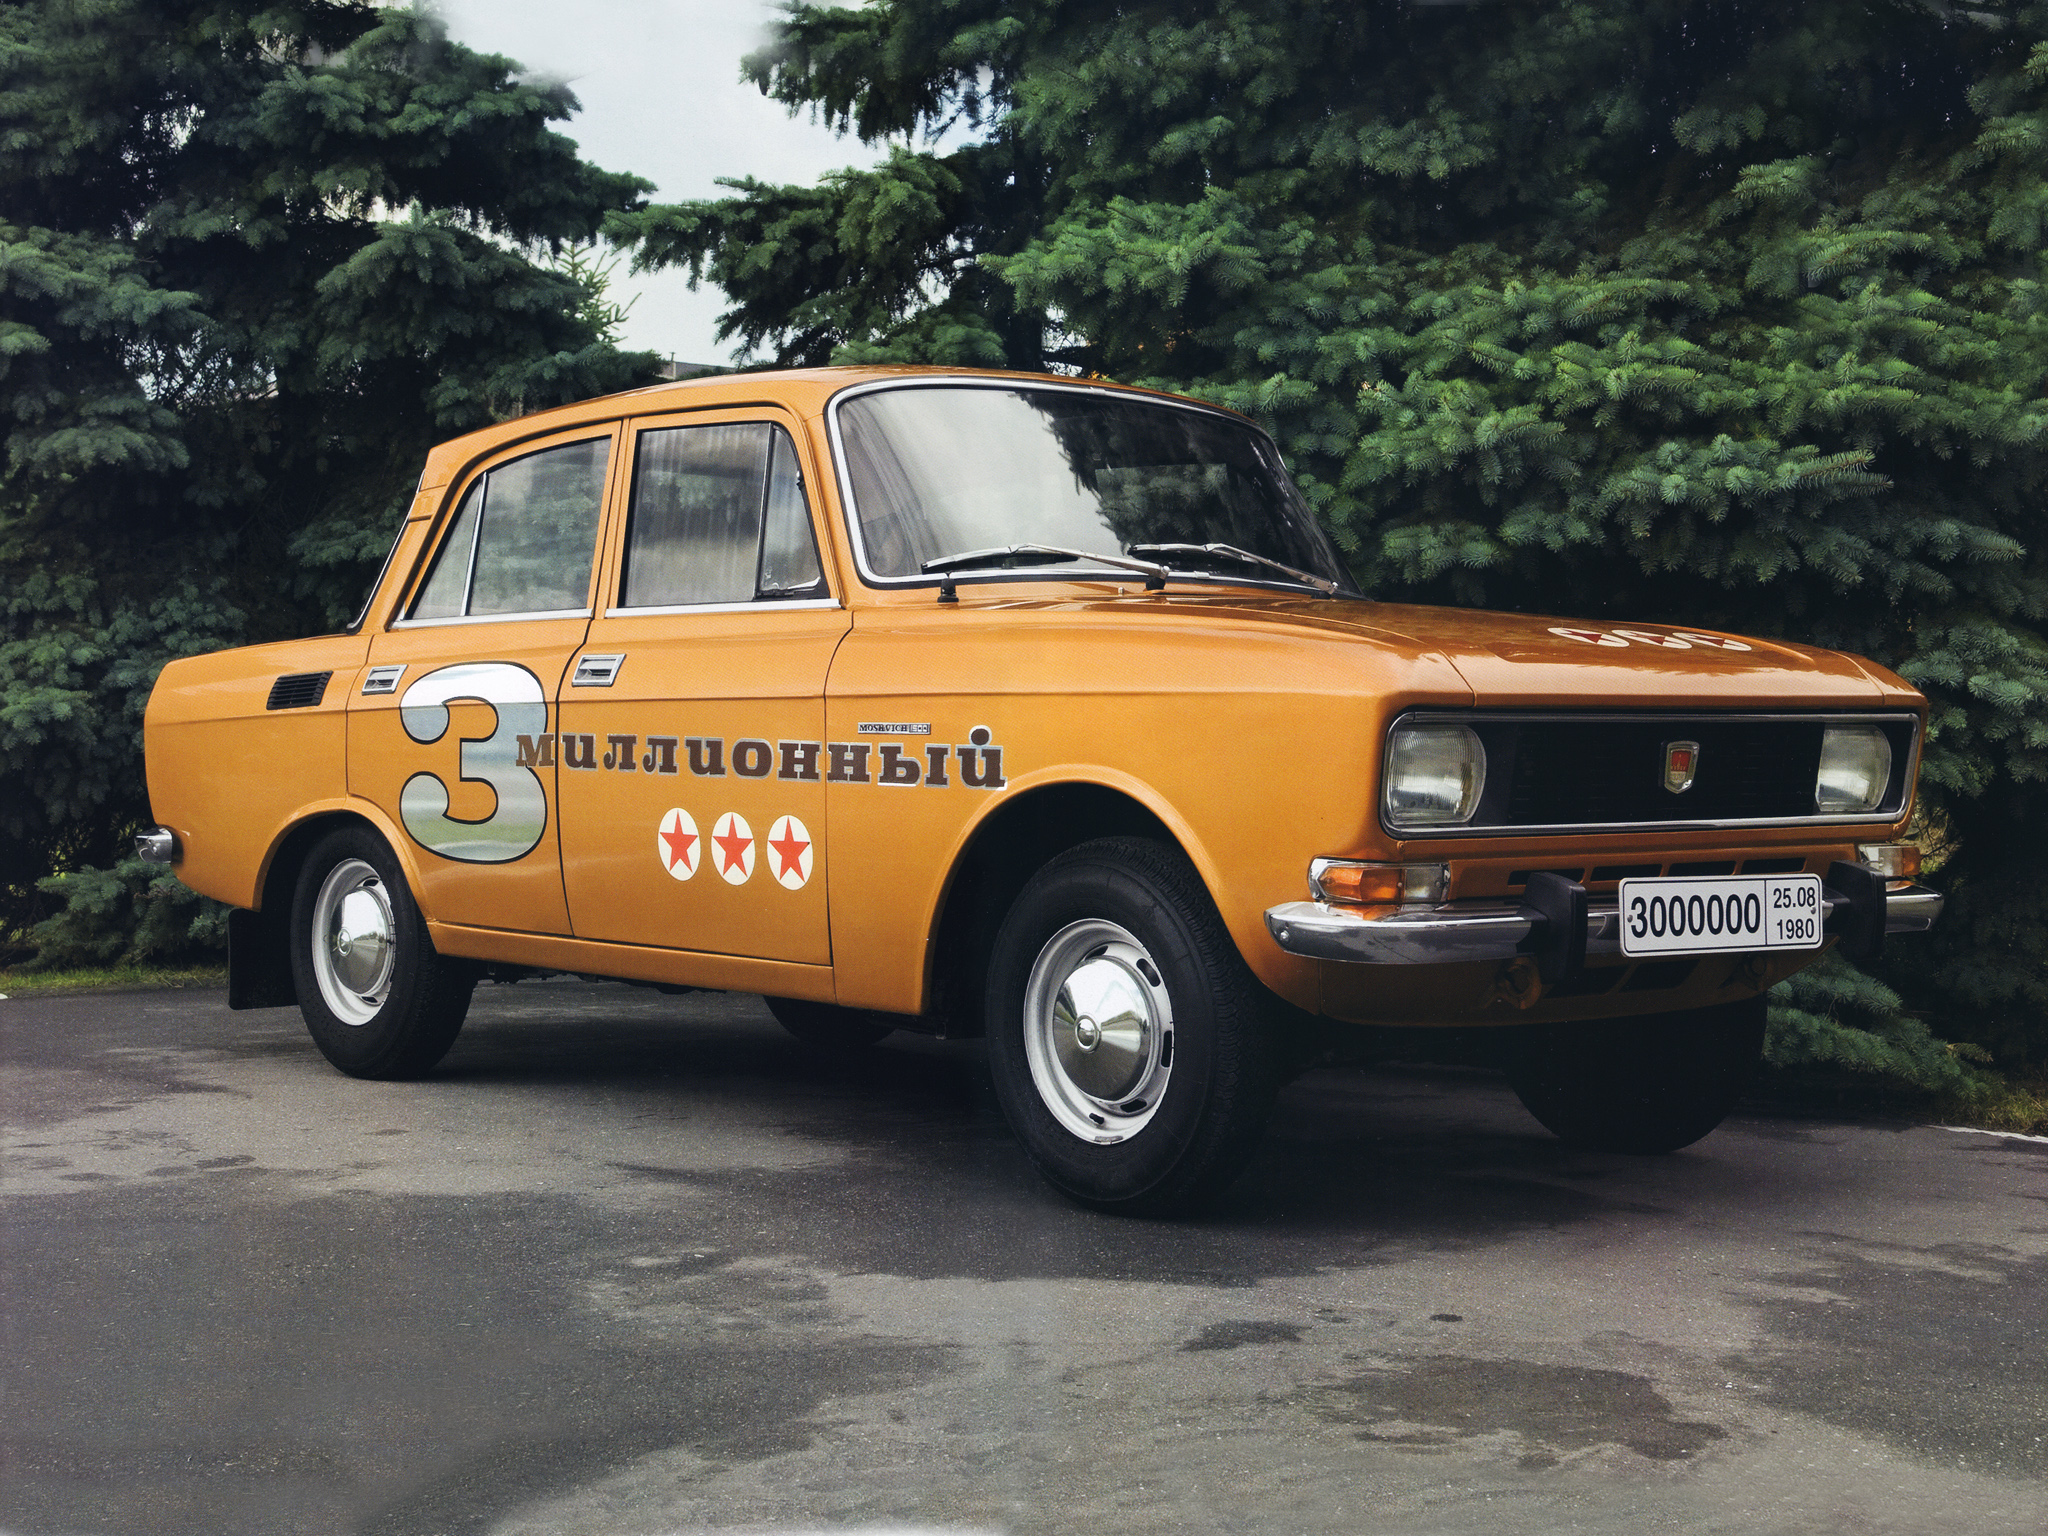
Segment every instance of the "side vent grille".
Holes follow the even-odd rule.
[[[327,686],[333,674],[328,672],[282,675],[275,680],[268,696],[266,708],[272,710],[314,707],[322,701]]]

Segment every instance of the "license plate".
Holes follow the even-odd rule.
[[[1817,874],[1770,876],[1630,879],[1619,882],[1619,907],[1623,953],[1628,956],[1697,954],[1730,951],[1819,948],[1823,941],[1822,880]]]

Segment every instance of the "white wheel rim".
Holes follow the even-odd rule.
[[[1152,1119],[1164,1095],[1173,1065],[1173,1013],[1158,966],[1136,937],[1114,923],[1093,918],[1069,925],[1049,939],[1034,963],[1024,992],[1023,1021],[1027,1060],[1040,1100],[1064,1130],[1084,1141],[1106,1146],[1139,1134]]]
[[[312,963],[322,998],[331,1013],[347,1026],[360,1027],[375,1018],[389,995],[396,958],[395,925],[388,891],[376,869],[361,859],[346,859],[329,872],[316,898],[309,935]]]

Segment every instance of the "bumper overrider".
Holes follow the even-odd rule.
[[[1622,953],[1621,916],[1614,896],[1589,899],[1584,887],[1552,873],[1531,876],[1523,898],[1356,907],[1320,901],[1298,901],[1275,906],[1264,913],[1268,929],[1284,951],[1307,958],[1370,965],[1421,965],[1534,958],[1547,985],[1574,976],[1587,956]],[[1940,892],[1906,881],[1889,879],[1864,865],[1838,862],[1831,866],[1823,885],[1824,932],[1849,959],[1865,964],[1880,955],[1887,934],[1922,934],[1932,927],[1944,905]]]

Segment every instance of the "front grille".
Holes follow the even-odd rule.
[[[1429,710],[1404,716],[1404,723],[1462,724],[1476,731],[1487,753],[1486,787],[1470,824],[1431,830],[1430,836],[1523,830],[1888,820],[1898,813],[1911,780],[1917,721],[1911,715],[1580,715],[1454,713]],[[1814,794],[1824,732],[1829,724],[1880,726],[1892,742],[1892,776],[1880,807],[1860,817],[1820,817]],[[1684,793],[1673,794],[1662,785],[1667,745],[1685,741],[1698,743],[1694,782]],[[1592,870],[1595,881],[1659,872],[1616,865]]]
[[[1696,721],[1620,721],[1523,724],[1480,730],[1489,752],[1489,781],[1498,773],[1507,781],[1503,822],[1518,826],[1570,823],[1789,819],[1811,814],[1824,725],[1811,721],[1723,723]],[[1697,777],[1689,790],[1676,796],[1661,787],[1665,744],[1684,738],[1699,742]],[[1507,762],[1497,762],[1496,743]]]
[[[266,709],[273,710],[313,707],[322,702],[332,671],[313,673],[281,675],[274,681],[266,702]]]

